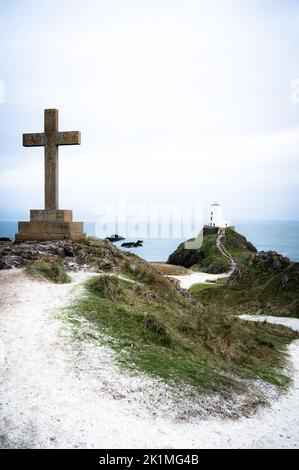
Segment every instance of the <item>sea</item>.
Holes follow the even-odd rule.
[[[244,236],[256,247],[258,251],[264,251],[273,250],[289,258],[290,260],[299,262],[299,221],[241,221],[234,223],[235,229]],[[148,261],[166,261],[168,257],[184,239],[182,238],[143,238],[143,247],[127,249],[123,248],[124,251],[129,251],[138,255]],[[8,237],[13,238],[17,230],[17,222],[13,221],[0,221],[0,237]],[[91,236],[95,236],[95,222],[85,222],[84,225],[87,235]],[[118,242],[114,244],[122,249],[120,245],[123,242]],[[129,238],[125,241],[137,241],[133,238]]]

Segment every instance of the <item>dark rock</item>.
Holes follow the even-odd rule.
[[[279,284],[279,288],[281,289],[285,289],[287,286],[289,282],[289,276],[285,274],[284,273],[281,277]]]
[[[22,253],[22,257],[27,260],[36,260],[38,257],[38,252],[34,249],[28,249]]]
[[[111,270],[113,268],[113,264],[110,260],[106,258],[102,258],[99,262],[98,265],[99,269],[102,270]]]
[[[1,251],[1,255],[4,256],[12,254],[13,252],[12,248],[9,246],[4,246],[4,247]]]
[[[245,283],[247,280],[246,271],[244,267],[239,264],[235,267],[235,268],[232,274],[229,278],[226,283],[226,285],[230,286],[234,286],[239,284],[241,283]]]
[[[288,267],[291,263],[289,259],[281,255],[274,251],[270,251],[266,252],[262,251],[255,254],[250,255],[248,259],[248,264],[254,267],[259,268],[262,270],[265,270],[269,272],[276,271],[280,271]]]
[[[11,241],[11,239],[7,237],[0,237],[0,242],[6,242]]]
[[[171,278],[168,279],[174,284],[176,288],[184,298],[188,301],[193,304],[197,304],[197,306],[204,307],[198,302],[196,302],[188,290],[182,288],[178,280]]]
[[[217,228],[219,227],[216,227],[204,226],[203,231],[203,235],[208,235],[217,234],[219,229]]]
[[[64,252],[66,256],[73,257],[75,253],[74,250],[74,246],[70,244],[68,244],[64,246]]]
[[[109,270],[115,272],[119,271],[126,255],[107,241],[90,237],[83,242],[72,242],[68,240],[37,242],[32,241],[14,244],[10,242],[3,242],[0,246],[0,269],[8,269],[12,267],[20,268],[25,266],[28,261],[38,259],[43,256],[52,257],[60,257],[67,268],[74,271],[85,270],[96,272],[103,270]]]
[[[23,266],[22,260],[17,256],[4,256],[0,258],[0,269],[6,269],[19,268]]]
[[[139,247],[143,246],[143,240],[139,240],[135,242],[126,242],[121,244],[122,247],[128,248]]]
[[[38,243],[37,243],[35,247],[38,252],[46,252],[48,250],[48,246]]]
[[[115,242],[120,241],[125,239],[124,237],[117,235],[119,234],[115,234],[110,236],[105,239],[111,242]]]
[[[201,253],[199,249],[185,249],[185,245],[183,241],[177,248],[169,257],[167,261],[167,264],[182,266],[186,268],[189,268],[200,262],[203,258],[203,254]]]
[[[49,251],[53,254],[55,254],[59,256],[63,256],[66,255],[64,247],[58,247],[54,249],[51,250],[53,251]]]

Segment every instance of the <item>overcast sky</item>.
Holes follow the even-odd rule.
[[[60,208],[74,210],[77,219],[94,220],[97,206],[102,202],[114,202],[120,195],[135,202],[201,202],[206,210],[216,200],[223,204],[228,220],[286,220],[299,219],[299,84],[294,81],[299,79],[299,2],[287,0],[72,0],[0,0],[0,78],[5,86],[5,102],[0,103],[0,214],[28,214],[30,208],[43,208],[43,148],[21,148],[21,133],[43,131],[43,108],[58,108],[60,112],[60,130],[81,130],[82,145],[60,148]]]

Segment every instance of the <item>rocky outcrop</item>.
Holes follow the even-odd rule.
[[[184,241],[176,249],[172,254],[168,257],[167,264],[177,265],[178,266],[182,266],[186,268],[189,268],[193,266],[201,263],[205,256],[203,251],[199,249],[186,249]],[[214,227],[205,226],[203,229],[203,236],[205,237],[209,235],[213,235],[216,236],[218,232],[218,228]],[[212,266],[211,271],[213,273],[213,268]],[[193,241],[193,239],[187,241]],[[224,268],[223,272],[226,270]],[[209,270],[206,272],[210,272]]]
[[[194,301],[188,292],[181,288],[178,282],[170,279],[162,275],[149,263],[135,255],[120,250],[108,241],[90,237],[79,241],[64,240],[62,241],[40,242],[33,241],[20,243],[7,242],[0,245],[0,269],[24,268],[23,267],[31,268],[35,261],[61,261],[63,268],[67,271],[77,271],[79,270],[95,272],[121,273],[127,277],[132,278],[136,284],[136,288],[142,286],[143,292],[151,291],[151,295],[156,295],[155,292],[165,291],[178,296],[178,299],[193,303]],[[147,285],[150,289],[146,289]]]
[[[231,286],[235,286],[246,282],[247,280],[246,271],[242,265],[238,264],[237,264],[233,272],[230,276],[226,283],[226,285]]]
[[[197,264],[203,259],[203,255],[199,249],[187,249],[186,250],[185,245],[183,241],[172,254],[168,257],[167,264],[177,265],[178,266],[182,266],[186,268],[189,268]]]
[[[68,240],[62,241],[40,242],[31,241],[20,243],[7,242],[0,245],[0,269],[7,269],[24,267],[30,261],[38,260],[43,257],[50,257],[55,256],[62,259],[66,269],[73,270],[77,270],[81,269],[95,271],[104,270],[115,271],[119,269],[124,257],[122,253],[108,241],[92,238],[88,238],[78,242]]]
[[[247,261],[249,266],[252,266],[256,268],[259,268],[264,271],[273,272],[282,270],[289,266],[292,263],[289,259],[274,251],[266,251],[268,252],[261,251],[261,252],[250,255]]]
[[[177,279],[171,278],[168,279],[174,284],[176,288],[185,299],[189,302],[193,304],[196,304],[198,307],[203,308],[203,305],[198,302],[196,302],[188,290],[181,287],[180,283]]]
[[[106,237],[106,241],[107,240],[111,242],[115,242],[120,241],[125,239],[125,238],[117,234],[114,234],[109,237]]]
[[[121,247],[128,248],[139,247],[143,246],[143,240],[139,240],[135,242],[125,242],[121,244]]]
[[[0,258],[0,270],[3,269],[19,268],[23,266],[24,266],[22,259],[21,260],[18,256],[10,255],[5,255],[1,257]]]

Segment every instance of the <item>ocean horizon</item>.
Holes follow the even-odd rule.
[[[234,223],[235,229],[244,236],[256,247],[258,251],[267,251],[271,250],[276,251],[294,261],[299,261],[299,221],[241,221]],[[120,246],[122,241],[114,243],[115,245],[122,249],[136,254],[148,261],[166,261],[168,257],[185,238],[146,238],[138,237],[143,239],[143,247],[125,249]],[[17,228],[18,221],[0,221],[0,237],[5,237],[14,238]],[[84,222],[85,231],[88,236],[95,236],[95,222]],[[135,241],[138,239],[129,237],[125,241]]]

